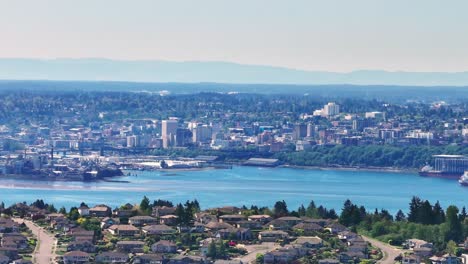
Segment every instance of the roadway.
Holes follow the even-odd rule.
[[[38,245],[35,250],[32,256],[33,263],[40,264],[48,264],[53,263],[56,256],[55,251],[57,243],[57,239],[52,235],[31,221],[17,218],[15,218],[14,221],[20,224],[25,223],[28,228],[32,231],[33,235],[36,235]]]
[[[386,243],[379,241],[375,239],[364,236],[362,236],[363,239],[368,242],[375,247],[380,249],[382,251],[383,257],[376,263],[383,264],[393,264],[395,263],[394,259],[398,256],[403,253],[403,250],[394,247]]]

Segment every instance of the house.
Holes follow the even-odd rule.
[[[235,226],[238,228],[246,228],[251,229],[258,230],[263,228],[263,224],[261,222],[253,221],[248,221],[244,220],[236,223]]]
[[[98,263],[127,263],[129,262],[129,258],[128,254],[117,252],[104,252],[100,254],[98,254],[95,258],[95,262]]]
[[[105,229],[113,225],[117,225],[120,224],[120,219],[118,218],[114,218],[106,217],[102,219],[100,224],[101,228],[101,229]]]
[[[407,239],[403,244],[403,246],[409,249],[413,250],[416,248],[428,248],[432,249],[433,248],[433,244],[423,240],[417,239]]]
[[[263,224],[265,224],[271,221],[272,219],[272,217],[268,215],[252,215],[248,217],[248,221],[261,222]]]
[[[424,258],[430,257],[432,255],[433,251],[433,249],[428,247],[421,247],[417,248],[413,248],[413,253],[418,256]]]
[[[118,241],[116,244],[116,246],[117,250],[121,252],[134,253],[143,253],[143,248],[145,244],[143,241]]]
[[[338,238],[343,241],[346,241],[355,239],[359,236],[355,233],[350,231],[345,230],[347,231],[342,231],[338,233]]]
[[[259,237],[257,238],[263,242],[275,242],[278,240],[282,240],[287,238],[288,237],[288,233],[283,231],[277,230],[279,231],[263,231],[259,232]]]
[[[129,218],[129,224],[131,224],[135,226],[141,226],[145,225],[156,224],[157,223],[157,219],[153,217],[149,216],[134,216]]]
[[[175,207],[161,206],[156,206],[152,208],[152,213],[151,215],[157,218],[168,215],[174,215],[176,210],[176,208]]]
[[[334,222],[336,223],[329,224],[326,229],[330,231],[333,234],[337,234],[339,233],[347,230],[347,226],[346,228],[344,225]]]
[[[460,260],[460,259],[453,255],[447,254],[446,254],[441,257],[434,256],[428,259],[433,263],[431,264],[458,264],[462,263]]]
[[[194,218],[195,216],[195,221],[200,222],[198,223],[205,224],[211,222],[217,222],[218,220],[216,216],[206,212],[198,212],[200,213],[195,213]]]
[[[274,264],[272,263],[285,264],[290,263],[301,256],[297,249],[290,247],[288,248],[280,248],[276,250],[264,254],[264,264]]]
[[[2,235],[0,246],[8,248],[9,247],[13,247],[19,249],[26,249],[28,246],[28,239],[23,235],[19,233],[6,233]]]
[[[72,264],[85,263],[89,263],[90,259],[90,255],[88,253],[80,251],[70,251],[72,252],[68,252],[63,255],[63,260],[64,264]]]
[[[75,224],[71,223],[69,219],[65,217],[57,217],[52,220],[50,226],[56,230],[67,231]]]
[[[227,223],[233,225],[234,225],[239,222],[244,220],[247,218],[243,215],[239,214],[235,214],[233,215],[223,215],[219,217],[219,222],[223,223]]]
[[[317,224],[313,223],[309,223],[303,222],[304,223],[300,223],[293,226],[293,230],[300,230],[305,234],[309,234],[319,232],[323,230],[323,227]]]
[[[178,221],[178,216],[174,215],[166,215],[159,217],[160,224],[171,225],[176,225]]]
[[[110,207],[106,206],[108,205],[98,205],[89,209],[89,215],[96,217],[110,217],[112,212]]]
[[[319,248],[323,246],[323,242],[321,238],[316,236],[312,236],[308,237],[304,236],[302,236],[298,238],[291,244],[296,245],[298,245],[304,248],[311,249],[315,249]]]
[[[420,264],[421,262],[421,257],[418,256],[413,254],[409,254],[411,255],[404,255],[401,260],[402,264]]]
[[[176,233],[176,230],[166,225],[162,224],[163,225],[154,225],[146,226],[142,228],[142,232],[146,235],[172,235]]]
[[[267,227],[271,230],[288,230],[292,228],[294,226],[302,222],[302,219],[301,219],[297,217],[282,217],[275,219],[267,223]]]
[[[367,259],[367,255],[365,253],[358,251],[360,252],[358,252],[347,251],[340,254],[339,257],[340,262],[344,263],[348,263],[351,261],[355,262],[354,263],[358,262],[363,259]]]
[[[168,263],[169,264],[203,264],[207,263],[202,257],[194,256],[189,256],[177,255],[177,256],[170,259]]]
[[[90,213],[89,207],[86,205],[81,205],[78,209],[78,214],[79,212],[80,216],[88,216]]]
[[[219,237],[223,239],[236,240],[244,241],[245,240],[250,240],[254,237],[250,229],[242,228],[229,228],[227,229],[222,229],[217,232],[217,237],[219,234]]]
[[[319,225],[323,227],[325,227],[331,224],[333,220],[327,219],[318,219],[306,217],[301,217],[302,220],[307,223],[313,223]]]
[[[87,241],[76,241],[72,242],[67,245],[67,251],[82,251],[88,253],[95,253],[96,251],[96,247],[91,241]]]
[[[164,256],[163,254],[141,254],[143,255],[138,255],[134,257],[133,262],[133,264],[164,264],[168,262],[168,261]]]
[[[58,213],[50,213],[52,214],[47,214],[46,217],[46,221],[51,222],[57,218],[63,218],[65,217],[64,214]]]
[[[112,235],[121,236],[137,236],[139,233],[139,229],[135,227],[132,225],[112,225],[107,229]]]
[[[12,220],[8,218],[0,218],[0,233],[9,233],[13,232],[17,233],[19,230],[19,225]]]
[[[135,212],[134,210],[118,209],[117,209],[112,212],[112,213],[114,217],[124,218],[128,218],[133,216],[134,214],[135,216]]]
[[[223,223],[215,221],[211,222],[210,222],[205,225],[205,228],[209,230],[214,232],[218,231],[222,229],[225,229],[234,228],[233,226],[227,223]]]
[[[170,241],[166,240],[161,240],[158,242],[154,243],[151,247],[151,251],[155,253],[175,253],[177,250],[177,248],[176,244]]]

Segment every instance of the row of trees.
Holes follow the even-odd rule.
[[[332,147],[314,146],[310,150],[303,152],[284,152],[276,154],[275,157],[288,164],[306,166],[364,166],[410,168],[419,168],[434,161],[432,155],[443,153],[448,154],[457,154],[468,155],[468,148],[459,146],[402,146],[380,145],[352,146],[337,145]]]

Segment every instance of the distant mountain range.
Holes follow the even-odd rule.
[[[181,62],[159,61],[129,61],[102,59],[55,59],[51,60],[31,59],[0,59],[0,79],[5,80],[65,80],[88,81],[118,81],[141,82],[167,82],[190,83],[206,82],[217,83],[258,84],[311,84],[315,85],[334,84],[375,85],[441,86],[468,86],[468,72],[449,73],[441,72],[393,72],[374,70],[363,70],[344,73],[298,70],[279,67],[240,64],[225,62],[201,62],[195,61]]]

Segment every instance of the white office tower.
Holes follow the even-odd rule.
[[[163,148],[168,148],[173,146],[175,142],[174,141],[176,134],[178,126],[178,121],[176,120],[163,120],[162,123],[162,132]]]

